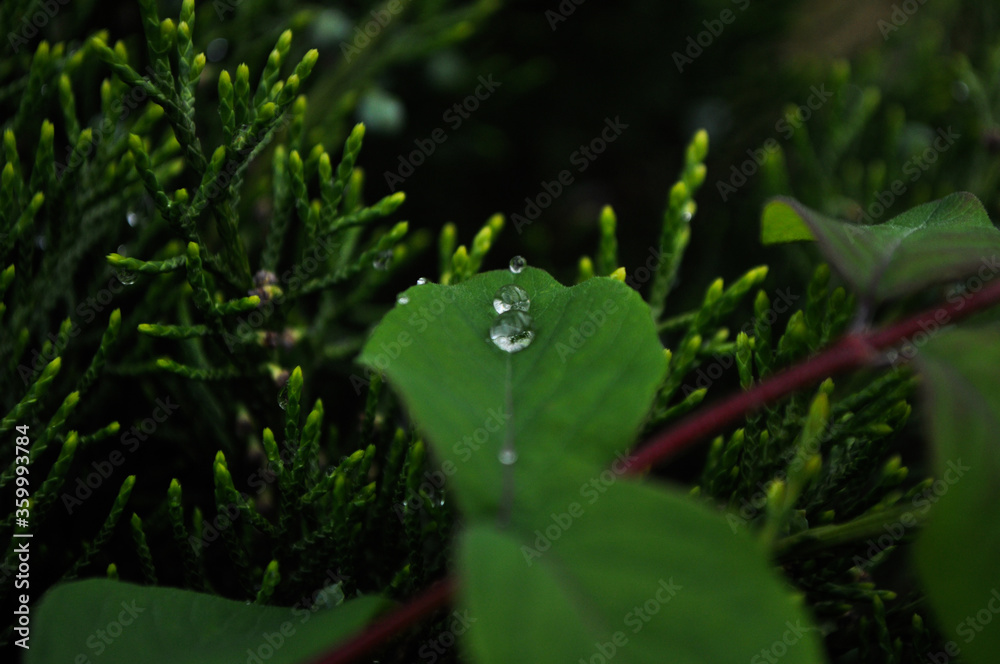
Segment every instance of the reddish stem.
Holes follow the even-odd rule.
[[[317,660],[312,664],[347,664],[371,652],[384,643],[388,638],[414,624],[447,604],[455,593],[456,585],[454,578],[447,577],[434,584],[423,593],[409,603],[392,612],[385,618],[365,629],[335,651]]]
[[[684,420],[652,439],[629,459],[627,473],[634,473],[653,465],[736,422],[747,413],[833,375],[865,365],[878,357],[877,351],[882,351],[922,332],[931,336],[940,328],[1000,303],[1000,280],[967,298],[935,307],[881,330],[865,333],[850,333],[826,350],[760,383],[751,390],[734,395]],[[457,584],[453,577],[447,577],[432,586],[423,594],[364,631],[330,655],[313,664],[346,664],[371,652],[391,636],[448,603],[454,595]]]
[[[1000,302],[1000,280],[966,299],[955,300],[928,310],[878,331],[848,334],[832,346],[800,364],[778,373],[748,391],[736,394],[686,419],[650,440],[629,459],[627,472],[634,473],[660,462],[692,444],[731,425],[751,411],[833,375],[862,366],[877,357],[876,352],[886,349],[920,333],[930,336],[944,326],[983,310]]]

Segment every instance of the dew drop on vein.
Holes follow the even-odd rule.
[[[498,454],[498,458],[501,463],[505,465],[513,465],[517,460],[518,456],[516,450],[505,447],[500,450]]]
[[[497,347],[508,353],[514,353],[522,350],[530,345],[534,337],[532,326],[533,321],[526,312],[514,309],[499,315],[490,330],[490,338]]]
[[[511,310],[528,311],[530,307],[530,300],[526,291],[519,287],[513,284],[506,284],[499,289],[495,295],[493,301],[493,305],[496,312],[502,314]]]

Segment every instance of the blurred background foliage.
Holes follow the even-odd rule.
[[[611,203],[619,217],[622,261],[628,273],[645,262],[659,227],[667,185],[675,176],[684,145],[696,128],[708,128],[713,146],[675,305],[681,310],[696,305],[702,285],[718,274],[730,280],[756,263],[769,263],[777,283],[807,279],[814,256],[808,247],[792,249],[809,257],[789,263],[788,247],[764,250],[757,240],[760,205],[769,195],[787,194],[832,215],[858,219],[897,178],[907,187],[875,222],[954,191],[969,190],[983,200],[992,216],[1000,212],[997,188],[999,139],[995,118],[1000,55],[994,34],[1000,3],[920,2],[714,2],[506,3],[472,39],[421,62],[393,68],[374,84],[403,106],[397,124],[371,128],[364,164],[379,195],[384,173],[442,123],[442,113],[474,90],[476,75],[491,74],[504,84],[405,181],[408,213],[413,220],[453,221],[470,232],[492,212],[524,213],[526,197],[535,198],[564,168],[572,171],[571,154],[598,134],[606,117],[618,117],[630,127],[522,234],[504,232],[492,267],[502,265],[504,256],[518,252],[569,281],[578,258],[595,245],[599,207]],[[770,139],[777,141],[786,164],[759,170],[724,201],[717,187]],[[961,137],[913,183],[902,167],[930,146],[938,129],[950,127]],[[727,9],[736,17],[680,72],[674,58]],[[820,86],[837,95],[807,116],[796,112]],[[550,17],[560,6],[575,8],[561,21]],[[786,127],[802,126],[789,138]]]

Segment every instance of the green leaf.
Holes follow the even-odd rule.
[[[993,269],[990,260],[1000,248],[1000,232],[993,225],[979,200],[971,194],[962,192],[950,195],[938,201],[921,205],[878,225],[857,225],[828,218],[794,200],[780,197],[768,203],[762,215],[762,241],[766,244],[815,238],[826,258],[859,293],[878,302],[908,294],[930,285],[964,277],[984,262]]]
[[[502,503],[504,469],[512,471],[514,488],[546,481],[551,469],[572,456],[600,469],[631,445],[665,370],[665,359],[649,310],[635,291],[611,278],[595,278],[567,289],[542,270],[527,268],[517,275],[505,270],[477,275],[455,286],[428,284],[411,287],[404,295],[409,301],[386,314],[359,356],[362,363],[386,374],[435,451],[439,465],[433,467],[445,474],[467,516],[493,515]],[[529,347],[509,355],[492,343],[488,332],[498,316],[492,301],[501,286],[514,283],[528,293],[534,337]],[[513,466],[502,466],[497,457],[505,443],[512,444],[519,457]]]
[[[764,551],[742,530],[732,530],[719,513],[697,504],[676,492],[596,473],[593,481],[536,512],[544,519],[533,527],[501,530],[487,525],[472,526],[460,540],[460,602],[471,625],[463,640],[471,660],[481,664],[517,662],[669,662],[676,664],[715,662],[747,662],[781,660],[782,664],[822,662],[818,631],[778,578]]]
[[[1000,429],[1000,395],[996,380],[1000,359],[1000,326],[952,330],[930,340],[918,355],[924,376],[924,388],[929,399],[930,427],[935,449],[935,485],[913,501],[916,510],[931,510],[929,523],[917,543],[916,561],[944,637],[960,644],[962,660],[974,664],[994,662],[1000,647],[1000,628],[995,624],[986,627],[981,616],[989,613],[986,623],[996,618],[994,606],[1000,606],[1000,523],[995,516],[1000,506],[1000,450],[996,434]]]
[[[58,585],[48,592],[34,611],[34,637],[24,659],[27,664],[63,664],[76,661],[79,654],[91,655],[103,664],[130,664],[140,660],[147,664],[183,662],[190,664],[227,664],[252,660],[248,649],[269,664],[297,664],[319,655],[364,626],[385,604],[385,600],[373,596],[356,598],[333,608],[306,609],[259,606],[175,588],[141,586],[104,579],[92,579]]]
[[[792,202],[779,199],[768,202],[765,206],[762,214],[761,227],[761,242],[765,245],[806,240],[816,240],[814,236],[800,214],[792,206]]]

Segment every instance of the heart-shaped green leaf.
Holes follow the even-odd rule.
[[[176,588],[141,586],[104,579],[91,579],[58,585],[48,592],[34,611],[31,647],[25,654],[26,664],[65,664],[71,662],[99,662],[103,664],[175,664],[231,664],[235,662],[278,664],[298,664],[322,653],[364,626],[387,602],[379,597],[359,597],[325,609],[319,600],[308,609],[299,605],[289,608],[258,606]],[[330,605],[337,600],[329,593]]]
[[[461,537],[459,563],[462,576],[460,598],[472,625],[462,639],[472,661],[488,664],[523,661],[540,662],[691,663],[780,661],[785,664],[822,662],[818,631],[775,573],[764,551],[743,530],[732,531],[720,514],[674,492],[631,480],[605,480],[595,473],[595,482],[537,512],[547,516],[531,531],[520,526],[501,530],[486,524],[470,527]]]
[[[935,202],[921,205],[878,225],[857,225],[831,219],[791,199],[779,197],[766,204],[762,217],[762,239],[765,244],[815,238],[826,258],[859,293],[875,301],[881,301],[913,292],[928,285],[964,277],[985,263],[992,275],[1000,270],[996,255],[1000,250],[1000,232],[993,225],[979,200],[970,193],[955,193]]]
[[[440,470],[446,475],[466,516],[495,515],[502,501],[505,472],[513,474],[514,486],[544,483],[552,468],[573,457],[600,469],[631,444],[667,366],[647,305],[628,286],[611,278],[594,278],[567,289],[542,270],[527,268],[515,275],[508,271],[486,272],[456,286],[429,284],[412,287],[402,297],[408,302],[397,306],[380,322],[362,353],[359,361],[386,374],[436,453]],[[501,287],[514,283],[528,295],[533,339],[525,349],[508,354],[491,341],[490,328],[499,319],[493,301]],[[510,445],[518,456],[514,466],[501,465],[497,454]]]
[[[935,448],[935,485],[924,495],[919,497],[919,509],[932,508],[929,523],[917,543],[916,562],[945,637],[960,646],[962,660],[975,664],[994,662],[1000,650],[1000,625],[996,616],[1000,611],[1000,521],[995,517],[1000,507],[1000,397],[996,380],[1000,372],[1000,327],[992,326],[982,328],[951,330],[930,340],[919,354],[929,404],[931,432]]]

